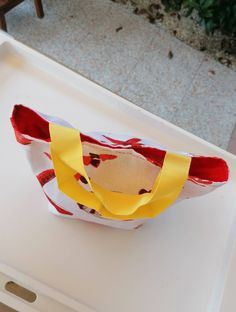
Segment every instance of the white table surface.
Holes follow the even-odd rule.
[[[59,291],[64,294],[101,312],[151,311],[174,312],[232,312],[236,302],[233,293],[236,272],[232,265],[228,280],[226,278],[235,240],[236,226],[235,196],[236,184],[236,157],[204,141],[137,107],[86,79],[72,72],[8,37],[0,32],[0,90],[1,100],[0,113],[2,136],[2,162],[0,171],[5,180],[0,182],[1,195],[0,242],[1,251],[0,260],[10,266],[32,278]],[[83,130],[97,130],[130,133],[143,136],[174,148],[207,155],[217,155],[226,159],[231,169],[229,183],[215,192],[203,197],[175,205],[160,216],[148,223],[138,230],[130,232],[115,230],[79,221],[58,218],[48,213],[46,201],[36,180],[31,173],[24,154],[16,143],[8,119],[13,105],[19,102],[49,114],[53,114],[63,117]],[[226,285],[222,309],[220,308],[226,280]]]

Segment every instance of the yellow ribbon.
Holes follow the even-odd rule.
[[[79,131],[75,129],[63,127],[52,123],[49,126],[51,142],[50,147],[52,159],[59,189],[69,197],[79,203],[86,206],[94,209],[104,217],[116,220],[123,220],[155,217],[168,207],[177,199],[187,179],[191,161],[191,157],[183,155],[167,152],[166,153],[162,168],[154,183],[153,188],[151,192],[138,195],[121,193],[110,191],[96,184],[89,179],[83,164],[83,150]],[[76,180],[74,176],[77,173],[81,174],[87,180],[92,192],[84,189]]]

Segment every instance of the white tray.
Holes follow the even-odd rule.
[[[127,101],[8,37],[0,34],[0,136],[1,140],[0,187],[0,237],[1,285],[0,300],[20,311],[83,311],[116,312],[207,312],[216,312],[220,310],[225,281],[236,232],[236,157],[139,108]],[[122,231],[75,220],[70,220],[56,217],[48,212],[46,200],[37,181],[32,174],[23,152],[15,140],[9,121],[12,108],[15,103],[22,103],[43,112],[65,118],[80,129],[88,131],[95,130],[130,133],[151,139],[173,148],[208,155],[217,155],[226,159],[230,167],[230,180],[228,184],[209,195],[180,203],[170,208],[160,216],[134,231]],[[38,299],[31,305],[4,291],[4,284],[8,279],[14,280],[38,294]]]

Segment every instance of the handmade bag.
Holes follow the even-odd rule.
[[[169,151],[157,144],[146,140],[126,135],[107,134],[98,132],[87,134],[83,134],[63,120],[36,112],[22,105],[15,105],[11,120],[18,143],[24,144],[33,170],[42,187],[44,192],[48,199],[50,210],[56,214],[125,229],[137,228],[146,219],[155,217],[176,201],[208,193],[228,180],[228,168],[226,162],[222,159],[215,157],[194,156],[188,153]]]

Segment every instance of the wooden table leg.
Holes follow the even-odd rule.
[[[4,14],[0,12],[0,29],[5,30],[3,31],[7,31],[7,28],[5,16]]]
[[[41,0],[34,0],[36,11],[36,13],[39,18],[43,18],[44,16],[44,14],[42,2]]]

